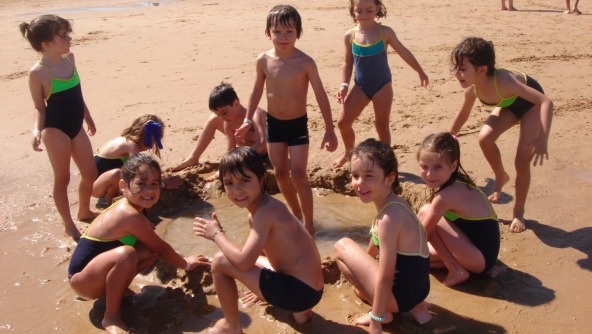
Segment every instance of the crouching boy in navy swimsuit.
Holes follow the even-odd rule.
[[[228,198],[241,208],[247,208],[249,212],[248,219],[251,229],[246,241],[242,247],[233,242],[226,234],[214,212],[211,220],[196,217],[193,228],[196,235],[212,240],[220,248],[220,252],[215,255],[211,267],[214,283],[224,316],[210,329],[209,333],[241,333],[238,309],[238,294],[235,278],[240,281],[257,296],[266,300],[269,304],[292,312],[296,322],[302,324],[310,320],[312,313],[311,309],[321,300],[324,282],[319,252],[313,239],[296,217],[291,214],[283,203],[269,195],[265,190],[266,172],[261,158],[252,148],[240,147],[231,150],[222,157],[219,173]]]

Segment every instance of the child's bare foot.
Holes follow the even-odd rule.
[[[500,9],[503,10],[508,10],[508,8],[504,6]]]
[[[79,210],[77,215],[77,219],[84,222],[90,222],[100,214],[100,212],[98,212],[90,210],[86,211],[86,210],[81,211]]]
[[[510,229],[510,231],[514,233],[518,233],[523,232],[526,228],[524,221],[524,219],[522,218],[515,217],[512,222],[509,229]]]
[[[351,156],[351,151],[347,150],[340,156],[340,157],[333,162],[332,167],[334,169],[340,168],[341,167],[350,160]]]
[[[562,13],[566,14],[570,14],[573,12],[571,10],[567,10]]]
[[[302,325],[309,323],[312,319],[312,310],[308,310],[306,311],[294,313],[292,314],[297,324]]]
[[[128,327],[122,319],[118,317],[116,318],[108,318],[104,317],[102,321],[102,325],[106,332],[112,334],[116,334],[129,333],[129,329]]]
[[[514,7],[509,7],[508,10],[511,11],[517,11],[519,10]]]
[[[576,8],[575,7],[572,11],[572,12],[577,14],[578,15],[582,14],[580,10]]]
[[[240,325],[238,328],[234,328],[223,318],[217,321],[214,325],[209,328],[208,329],[207,333],[210,334],[226,334],[239,333],[239,334],[243,333],[241,327],[240,329]]]
[[[350,319],[350,321],[353,325],[360,326],[369,326],[371,321],[368,314],[365,314],[353,320]],[[386,312],[385,316],[384,314],[385,319],[386,320],[381,323],[383,324],[387,324],[393,321],[393,317],[392,313],[388,312]]]
[[[413,318],[416,322],[422,325],[427,323],[428,322],[433,318],[432,314],[428,311],[427,303],[424,301],[417,305],[409,312]]]
[[[500,199],[502,191],[503,186],[510,180],[509,176],[506,172],[504,175],[499,181],[496,177],[494,188],[492,194],[487,198],[493,203],[497,203]]]
[[[462,270],[458,271],[449,271],[449,272],[446,278],[443,282],[443,284],[449,287],[459,284],[467,280],[470,276],[470,274],[465,270]]]

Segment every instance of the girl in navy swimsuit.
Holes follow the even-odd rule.
[[[398,179],[398,164],[394,152],[390,146],[375,139],[367,139],[361,143],[352,151],[351,164],[351,184],[362,202],[374,204],[378,212],[372,223],[368,246],[364,249],[355,241],[349,238],[340,239],[334,246],[336,262],[343,275],[353,284],[356,295],[372,307],[369,313],[353,321],[355,325],[369,326],[369,333],[381,333],[383,323],[390,323],[393,319],[393,313],[409,312],[416,321],[421,324],[428,322],[432,317],[424,301],[430,291],[429,268],[429,254],[426,232],[416,216],[405,201],[398,195],[401,191]]]
[[[74,160],[80,172],[78,220],[86,220],[94,218],[97,214],[89,209],[93,183],[97,176],[97,171],[94,164],[91,145],[88,135],[94,135],[96,127],[82,96],[79,76],[75,64],[74,56],[70,51],[71,38],[69,34],[72,30],[70,22],[55,15],[41,15],[28,23],[24,22],[19,25],[21,33],[30,43],[33,49],[41,53],[42,57],[29,71],[29,86],[35,109],[32,146],[35,151],[42,151],[39,146],[43,139],[54,174],[53,198],[64,225],[64,234],[76,240],[81,236],[71,216],[67,191],[70,178],[70,160]],[[83,120],[87,126],[86,133],[82,128]]]
[[[342,71],[342,83],[336,95],[339,103],[343,103],[343,108],[338,118],[337,122],[345,147],[345,151],[333,164],[333,168],[339,168],[349,160],[349,156],[355,144],[355,133],[352,126],[354,122],[368,104],[372,102],[375,114],[375,124],[379,140],[390,145],[391,141],[389,122],[393,97],[391,74],[387,58],[387,47],[389,46],[414,70],[418,73],[421,86],[426,87],[430,81],[413,55],[398,39],[393,29],[375,22],[377,18],[386,17],[386,9],[380,0],[350,0],[350,14],[357,25],[345,33],[345,59]],[[354,84],[348,96],[348,89],[353,70],[354,74]]]
[[[460,149],[458,141],[448,132],[428,135],[424,140],[417,155],[421,177],[429,188],[433,190],[433,197],[430,203],[421,208],[418,214],[429,236],[431,266],[437,268],[448,268],[448,274],[443,283],[449,287],[469,279],[470,273],[485,273],[492,277],[498,276],[499,268],[495,265],[500,247],[500,236],[498,220],[495,212],[487,198],[469,177],[460,164]]]

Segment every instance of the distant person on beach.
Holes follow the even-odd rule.
[[[158,116],[151,114],[145,114],[135,118],[130,127],[126,128],[122,131],[121,135],[107,142],[95,153],[94,158],[95,164],[99,175],[93,186],[93,191],[92,196],[101,199],[106,203],[100,203],[106,205],[111,204],[114,197],[120,195],[119,181],[121,178],[121,168],[125,162],[133,155],[145,151],[151,151],[160,158],[160,151],[163,147],[162,143],[162,139],[164,135],[164,123]],[[164,180],[166,188],[174,188],[180,186],[180,181],[173,178],[169,178]]]
[[[233,237],[227,235],[217,217],[216,213],[212,214],[212,220],[196,217],[193,229],[196,235],[211,240],[221,249],[214,257],[211,268],[214,284],[224,317],[216,322],[209,332],[214,333],[241,333],[238,305],[238,293],[235,279],[240,281],[259,298],[274,306],[292,312],[296,323],[304,324],[310,321],[313,307],[319,302],[323,294],[324,282],[320,256],[314,240],[297,218],[289,212],[285,204],[265,192],[266,172],[263,161],[254,149],[247,147],[233,148],[221,158],[219,174],[228,198],[240,208],[246,208],[249,213],[247,217],[251,230],[243,246],[236,244]]]
[[[508,0],[508,5],[506,8],[506,0],[501,0],[501,10],[516,11],[518,10],[513,6],[513,0]],[[565,1],[570,1],[568,0],[567,0]]]
[[[98,213],[90,210],[90,202],[93,184],[98,174],[93,162],[91,144],[88,136],[95,135],[96,127],[83,98],[79,75],[76,68],[74,54],[70,52],[72,27],[69,21],[55,15],[41,15],[28,23],[24,22],[19,25],[20,32],[30,43],[34,50],[41,53],[41,60],[34,64],[29,73],[29,87],[35,110],[34,114],[33,137],[32,146],[35,151],[42,151],[40,145],[43,140],[54,173],[53,199],[64,226],[64,234],[76,240],[81,236],[71,216],[68,195],[68,186],[70,179],[70,161],[74,161],[80,172],[78,195],[79,206],[77,216],[79,220],[93,219]],[[87,126],[87,132],[83,128],[83,121]]]
[[[322,115],[326,130],[321,145],[321,149],[325,148],[330,152],[334,151],[338,144],[334,129],[329,101],[321,80],[315,61],[309,56],[295,47],[295,43],[302,33],[302,23],[300,15],[295,8],[289,5],[277,5],[268,13],[265,34],[273,42],[273,48],[259,55],[256,64],[256,79],[250,98],[244,123],[237,131],[238,138],[245,136],[252,125],[255,112],[265,89],[267,90],[267,105],[266,136],[269,158],[273,166],[279,188],[295,216],[302,220],[306,228],[313,235],[315,231],[313,220],[313,201],[312,190],[308,180],[307,170],[309,147],[307,108],[307,95],[309,83],[313,90]]]
[[[479,134],[479,143],[483,152],[495,175],[495,186],[489,198],[494,203],[500,200],[503,187],[510,179],[503,165],[500,151],[496,143],[499,136],[520,122],[520,131],[514,164],[516,169],[515,192],[515,204],[513,210],[513,219],[510,226],[511,232],[521,232],[525,230],[525,206],[531,178],[530,163],[542,165],[544,160],[548,158],[548,142],[553,114],[553,103],[544,93],[543,89],[536,80],[522,72],[508,69],[495,67],[495,53],[493,43],[477,37],[471,37],[464,40],[454,48],[451,54],[452,69],[461,86],[465,91],[462,105],[450,128],[451,135],[457,135],[469,117],[475,102],[478,98],[484,105],[494,107]]]
[[[578,8],[579,0],[575,0],[573,9],[572,9],[570,4],[570,0],[565,0],[567,10],[563,12],[566,14],[576,13],[577,15],[582,14],[580,10]]]
[[[343,154],[333,162],[332,168],[339,168],[349,161],[351,151],[355,144],[355,133],[353,129],[353,124],[367,105],[372,102],[374,109],[375,117],[374,121],[379,140],[391,146],[391,130],[389,125],[393,96],[392,79],[387,57],[387,47],[389,46],[414,70],[418,73],[421,87],[427,87],[429,79],[413,55],[400,41],[392,28],[379,23],[375,20],[386,16],[386,9],[381,0],[350,0],[350,13],[356,26],[345,33],[345,59],[342,70],[342,83],[336,95],[338,102],[343,104],[343,108],[339,115],[337,122],[345,148]],[[354,71],[354,84],[348,95],[349,82]]]
[[[242,105],[233,87],[229,83],[222,82],[211,91],[209,98],[209,108],[213,113],[207,120],[193,150],[189,156],[184,159],[181,163],[170,169],[173,173],[192,166],[198,165],[200,157],[214,138],[216,131],[219,131],[224,134],[227,140],[227,151],[238,146],[249,146],[254,148],[261,156],[267,156],[267,148],[265,138],[265,133],[266,111],[258,107],[256,108],[252,118],[254,126],[250,127],[246,134],[242,138],[235,137],[235,132],[243,123],[247,112],[246,108]],[[213,181],[213,178],[207,180]]]
[[[432,190],[431,202],[420,209],[418,215],[427,232],[430,246],[430,256],[431,268],[448,268],[448,274],[443,283],[448,287],[467,281],[471,273],[485,273],[492,277],[496,277],[500,271],[496,264],[500,246],[500,235],[498,219],[492,206],[485,194],[477,187],[461,165],[460,158],[460,146],[458,140],[447,132],[430,135],[423,140],[417,155],[421,177],[426,185]]]
[[[354,293],[372,308],[369,313],[354,320],[352,324],[369,326],[369,333],[382,333],[382,324],[393,322],[393,313],[409,312],[415,321],[421,324],[428,322],[432,317],[424,301],[430,290],[430,280],[429,276],[430,264],[426,232],[418,219],[405,200],[398,195],[401,191],[398,178],[398,164],[393,150],[389,145],[372,138],[364,141],[354,148],[351,155],[351,185],[363,203],[373,203],[378,213],[372,222],[370,232],[371,237],[366,250],[359,246],[357,242],[349,238],[344,238],[335,243],[334,250],[337,264],[342,273],[354,287]]]
[[[151,208],[159,199],[161,188],[161,169],[158,162],[149,153],[139,153],[129,158],[123,165],[119,184],[123,197],[100,214],[91,224],[80,239],[71,259],[68,271],[69,282],[74,291],[83,298],[94,299],[104,296],[106,305],[104,316],[101,323],[105,330],[110,333],[120,333],[129,329],[121,318],[121,305],[123,297],[133,292],[128,288],[135,276],[147,269],[159,258],[176,267],[189,271],[199,267],[205,267],[209,265],[208,259],[202,256],[182,256],[156,234],[153,226],[145,214],[145,210]]]

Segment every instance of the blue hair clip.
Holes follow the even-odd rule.
[[[144,143],[147,148],[153,148],[153,139],[157,145],[159,149],[163,149],[163,146],[161,142],[162,125],[154,121],[149,121],[145,124],[144,131]]]

